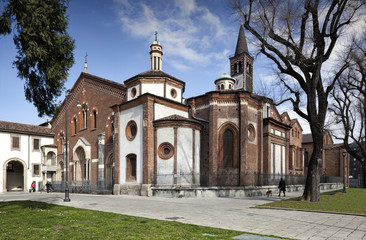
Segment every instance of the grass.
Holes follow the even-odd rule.
[[[236,231],[185,224],[173,221],[154,220],[145,218],[129,216],[119,214],[80,209],[40,202],[28,201],[14,201],[12,202],[0,202],[0,239],[228,239],[245,233]]]
[[[285,208],[306,210],[317,211],[329,212],[344,213],[366,215],[366,188],[348,188],[346,193],[342,193],[342,190],[334,191],[320,194],[320,201],[315,203],[311,202],[301,201],[301,197],[296,198],[288,199],[281,201],[272,202],[267,204],[260,205],[257,207],[268,207]]]

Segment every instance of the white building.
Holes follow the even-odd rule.
[[[162,47],[156,39],[150,47],[151,69],[124,81],[127,91],[125,102],[112,106],[117,116],[118,127],[117,150],[116,168],[119,173],[115,190],[117,194],[133,189],[137,192],[143,184],[171,185],[177,184],[186,185],[199,185],[200,159],[200,139],[201,123],[189,117],[189,106],[184,103],[183,94],[185,86],[184,82],[162,71]]]
[[[0,192],[15,191],[28,191],[32,182],[36,182],[36,189],[38,190],[40,183],[42,187],[47,180],[51,180],[55,175],[56,168],[53,169],[52,163],[56,165],[55,158],[57,154],[57,148],[53,144],[53,134],[50,128],[46,127],[8,122],[0,121],[0,166],[2,167],[2,171],[0,171]]]

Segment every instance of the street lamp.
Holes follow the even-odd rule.
[[[65,154],[66,172],[66,176],[65,193],[65,197],[64,202],[69,202],[71,201],[69,197],[68,178],[68,146],[67,129],[67,109],[68,97],[70,93],[70,90],[67,90],[65,96],[65,142],[66,140],[65,147]]]
[[[345,181],[346,175],[346,164],[345,160],[346,152],[342,152],[343,158],[344,171],[343,182],[343,193],[346,193]]]

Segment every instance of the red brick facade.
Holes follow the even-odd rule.
[[[328,177],[341,177],[346,185],[344,186],[349,186],[349,155],[346,151],[342,144],[334,144],[331,136],[329,131],[325,131],[323,138],[324,143],[322,167],[321,172],[321,176]],[[313,145],[312,138],[311,134],[305,134],[303,140],[302,144],[304,151],[305,169],[304,173],[307,174],[307,164],[310,160],[311,155],[313,151]],[[346,153],[345,157],[342,153]]]
[[[114,113],[110,106],[124,101],[125,95],[125,87],[121,84],[104,79],[82,72],[67,98],[67,125],[68,147],[69,173],[69,180],[79,181],[84,180],[90,180],[91,184],[97,185],[101,180],[98,176],[98,164],[101,160],[99,155],[103,154],[102,162],[105,162],[113,153],[113,140],[112,131],[115,124]],[[54,118],[52,122],[52,129],[55,134],[55,143],[59,146],[57,159],[58,167],[57,180],[61,180],[65,166],[64,156],[65,130],[65,100],[60,108],[59,112]],[[75,146],[80,140],[85,145],[85,149],[81,146],[75,151]],[[103,146],[104,149],[102,153],[98,153],[98,146]],[[77,107],[79,102],[82,107]]]

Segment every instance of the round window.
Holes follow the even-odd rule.
[[[177,96],[177,91],[175,89],[171,89],[171,96],[174,98],[178,97]]]
[[[161,159],[166,160],[170,159],[174,154],[174,149],[173,145],[167,142],[163,142],[165,143],[161,143],[158,149],[158,154]]]
[[[255,130],[253,125],[251,123],[248,127],[248,138],[250,141],[254,141],[255,139]]]
[[[136,88],[133,88],[131,91],[131,96],[133,99],[136,95]]]
[[[130,141],[134,140],[135,136],[136,138],[137,132],[137,126],[135,121],[131,120],[132,121],[129,121],[126,127],[126,138]]]

